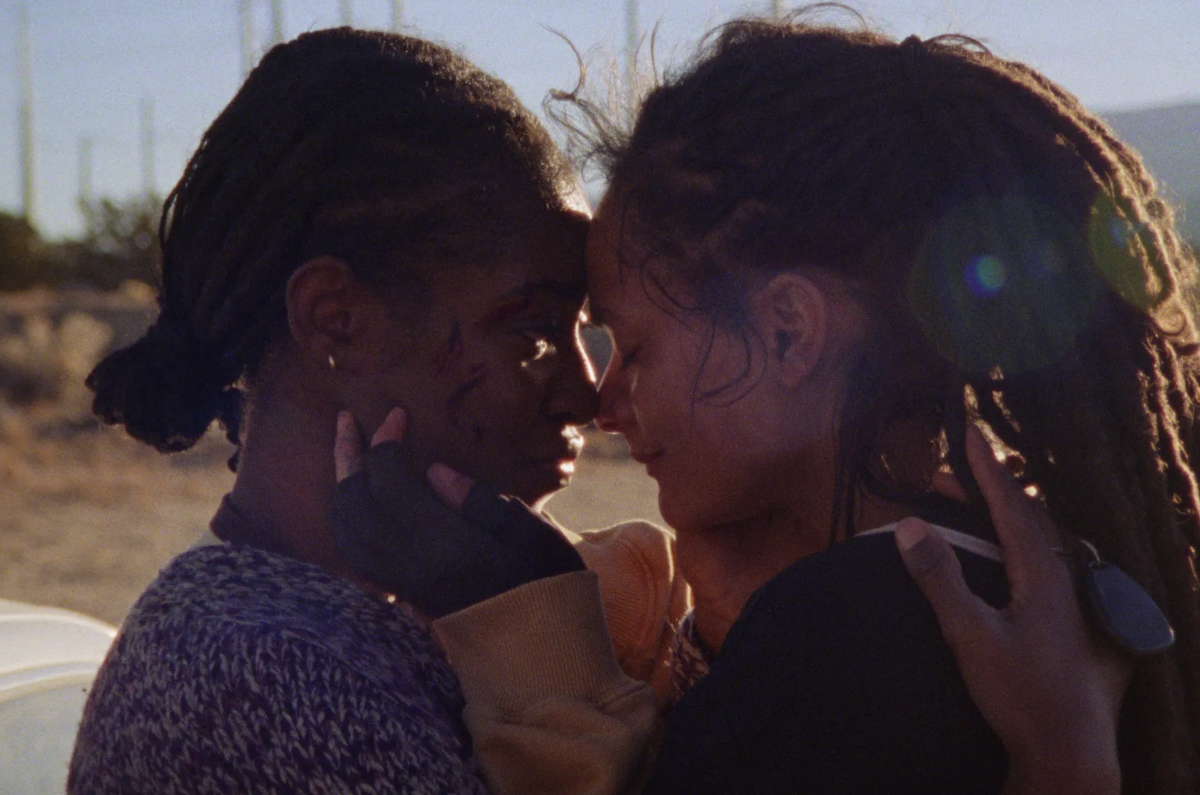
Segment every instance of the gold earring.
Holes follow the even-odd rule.
[[[336,360],[331,352],[328,357],[328,363],[331,370],[336,372],[337,368]]]

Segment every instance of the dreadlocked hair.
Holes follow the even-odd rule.
[[[459,262],[486,263],[497,242],[522,233],[531,206],[559,207],[562,187],[573,179],[570,165],[509,87],[443,47],[415,38],[345,28],[312,32],[270,50],[208,130],[165,204],[160,225],[162,264],[159,318],[143,338],[103,360],[88,377],[97,416],[164,452],[187,450],[219,418],[233,444],[238,444],[244,379],[252,377],[268,345],[286,328],[285,288],[292,271],[305,260],[324,254],[345,258],[358,277],[419,297],[433,266]]]
[[[624,133],[576,92],[559,111],[608,173],[629,240],[620,257],[672,311],[700,313],[752,343],[744,303],[746,278],[801,266],[841,276],[869,311],[872,325],[850,378],[840,431],[833,539],[854,534],[857,502],[867,493],[919,507],[930,503],[929,476],[948,464],[984,507],[965,460],[964,428],[974,421],[1019,464],[1021,480],[1037,487],[1059,528],[1092,544],[1144,586],[1168,616],[1178,635],[1175,649],[1139,665],[1123,707],[1118,738],[1126,793],[1200,792],[1200,616],[1192,558],[1200,541],[1200,497],[1194,463],[1200,455],[1194,256],[1174,232],[1172,214],[1138,156],[1072,96],[1026,65],[996,58],[976,41],[955,35],[898,42],[859,26],[826,25],[801,12],[782,22],[746,18],[721,26],[707,38],[697,59],[681,73],[669,74],[647,96],[632,130]]]

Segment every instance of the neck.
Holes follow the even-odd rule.
[[[704,527],[677,527],[676,551],[680,573],[692,589],[696,632],[711,649],[719,649],[727,633],[754,592],[796,561],[828,547],[836,455],[832,443],[816,443],[799,452],[775,470],[782,475],[766,488],[772,499],[759,507],[757,514],[733,523]]]
[[[828,548],[831,540],[831,522],[834,494],[834,458],[831,446],[819,455],[825,466],[812,467],[804,463],[788,469],[799,474],[792,482],[781,500],[758,518],[732,524],[694,530],[678,529],[676,553],[680,572],[693,591],[696,630],[709,648],[718,650],[751,596],[761,587],[797,561]],[[870,499],[859,500],[853,525],[854,532],[888,524],[912,514],[906,507]]]
[[[255,396],[246,424],[248,429],[240,455],[238,471],[230,499],[241,515],[287,554],[297,559],[317,565],[335,574],[348,577],[351,573],[338,554],[327,513],[335,481],[332,454],[336,420],[336,408],[316,400],[306,402],[303,397],[267,391]]]
[[[711,649],[720,649],[725,637],[752,594],[794,562],[826,548],[828,540],[828,523],[823,534],[805,532],[790,521],[767,518],[695,532],[679,532],[677,540],[677,559],[680,572],[693,591],[696,632]]]

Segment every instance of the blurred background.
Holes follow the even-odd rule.
[[[198,536],[233,477],[224,464],[232,451],[216,432],[188,453],[163,457],[90,420],[83,378],[102,354],[133,339],[153,320],[158,209],[204,131],[266,48],[304,31],[343,24],[411,33],[445,43],[512,84],[526,105],[539,110],[547,91],[573,87],[579,71],[568,39],[591,64],[593,78],[629,96],[641,80],[628,55],[653,30],[658,68],[684,63],[705,31],[736,14],[784,15],[799,4],[767,0],[61,0],[0,0],[0,597],[60,605],[118,622],[161,565]],[[851,3],[873,26],[896,36],[964,33],[981,39],[1000,56],[1027,61],[1078,96],[1140,150],[1176,208],[1192,245],[1200,244],[1200,7],[1195,0],[877,0]],[[657,519],[656,490],[614,440],[593,433],[573,486],[551,502],[550,511],[574,528],[599,527],[634,515]]]

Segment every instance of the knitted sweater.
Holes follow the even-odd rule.
[[[484,794],[487,790],[471,757],[471,743],[461,720],[463,698],[454,676],[428,631],[403,611],[314,566],[259,549],[229,544],[194,549],[171,562],[134,606],[97,678],[86,706],[70,770],[70,793],[331,793],[335,792]]]

